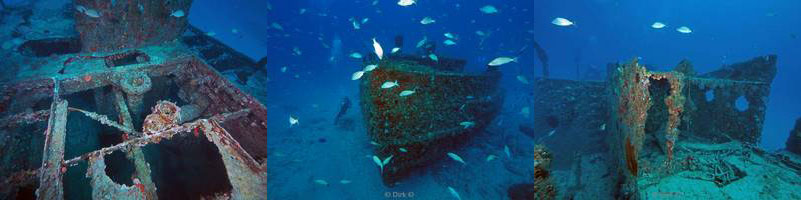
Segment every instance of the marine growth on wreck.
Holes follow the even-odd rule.
[[[3,159],[0,171],[0,199],[266,199],[266,109],[262,101],[253,96],[249,88],[219,72],[237,62],[258,63],[219,43],[208,45],[213,39],[191,28],[185,14],[175,15],[176,11],[191,9],[192,1],[32,1],[16,6],[3,5],[3,30],[13,27],[16,31],[2,36],[26,40],[14,48],[3,48],[4,61],[3,68],[9,70],[0,77],[0,128],[0,155]],[[225,58],[202,55],[201,51],[217,51],[226,54]],[[25,23],[14,23],[13,18],[23,15]],[[55,23],[45,27],[42,20]],[[52,12],[63,13],[59,16],[47,15]]]

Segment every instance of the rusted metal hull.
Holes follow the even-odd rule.
[[[375,151],[377,156],[383,159],[394,156],[384,168],[382,175],[385,184],[391,186],[398,180],[406,176],[414,168],[421,167],[435,160],[444,158],[447,152],[465,143],[472,134],[483,130],[497,115],[500,110],[503,99],[503,91],[497,89],[500,72],[493,71],[478,75],[467,75],[460,73],[439,71],[413,61],[400,59],[398,60],[382,61],[377,69],[365,75],[361,84],[361,102],[369,137],[378,144]],[[383,83],[398,81],[398,86],[391,88],[382,88]],[[415,91],[411,95],[401,96],[402,91]],[[399,148],[404,148],[406,152],[402,152]]]

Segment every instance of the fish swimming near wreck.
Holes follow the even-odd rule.
[[[341,117],[345,115],[350,107],[351,106],[351,102],[348,97],[344,97],[341,104],[340,109],[334,120],[334,125],[338,125],[340,123],[341,119]]]

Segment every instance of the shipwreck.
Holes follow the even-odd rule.
[[[586,81],[541,78],[535,81],[533,131],[540,132],[554,130],[572,138],[584,138],[580,140],[549,140],[548,144],[553,153],[553,162],[572,167],[577,180],[561,183],[560,193],[545,199],[574,198],[596,196],[630,199],[673,198],[698,198],[733,195],[731,191],[736,190],[756,198],[791,198],[798,187],[793,183],[801,174],[798,157],[784,152],[767,152],[758,147],[761,136],[771,84],[777,72],[777,56],[765,55],[743,62],[724,66],[718,70],[702,74],[697,73],[690,62],[685,59],[670,71],[652,71],[635,59],[629,62],[608,64],[606,80]],[[602,168],[601,172],[581,167],[583,157],[597,156],[606,162],[593,164],[594,168]],[[581,173],[608,173],[609,179],[582,180]],[[596,181],[587,184],[598,184],[600,188],[592,192],[584,189],[582,182]],[[536,186],[533,191],[541,191],[554,185]],[[754,182],[761,183],[770,182],[774,185],[755,186]],[[580,156],[604,151],[601,155]],[[773,193],[763,193],[769,189]]]
[[[383,160],[390,158],[381,175],[385,185],[392,186],[397,181],[407,176],[414,169],[423,167],[435,160],[444,158],[447,152],[462,145],[475,133],[484,130],[500,112],[504,94],[503,90],[498,89],[498,82],[501,76],[500,72],[492,68],[480,74],[463,73],[465,61],[446,58],[440,58],[436,61],[431,59],[408,55],[409,56],[395,56],[380,61],[377,68],[362,80],[360,84],[361,105],[369,138],[377,143],[375,154]],[[390,88],[382,88],[383,83],[398,81],[398,86]],[[415,91],[411,96],[399,95],[402,91]]]

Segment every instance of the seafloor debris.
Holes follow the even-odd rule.
[[[385,184],[391,186],[398,180],[408,175],[412,169],[422,166],[434,160],[443,158],[452,148],[462,144],[474,133],[485,128],[499,112],[503,99],[503,91],[496,88],[501,75],[500,72],[491,70],[482,74],[472,75],[461,73],[465,61],[442,58],[437,62],[412,56],[394,56],[382,60],[378,63],[379,67],[361,81],[360,89],[362,110],[370,139],[378,144],[374,154],[381,158],[394,157],[383,169],[382,177]],[[383,83],[398,81],[398,86],[387,89],[382,87]],[[418,95],[400,96],[401,91],[415,91]],[[399,152],[402,147],[407,152]]]

